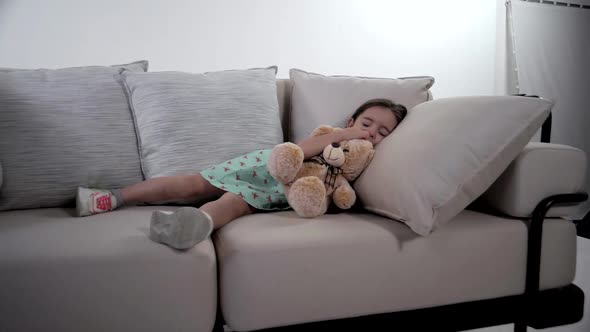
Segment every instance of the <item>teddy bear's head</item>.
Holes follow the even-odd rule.
[[[355,180],[369,164],[373,158],[375,151],[373,145],[370,141],[361,139],[354,139],[336,143],[326,146],[323,152],[323,156],[327,163],[342,169],[344,177],[349,181]],[[333,127],[328,125],[323,125],[313,130],[311,136],[316,136],[330,133],[342,129]]]
[[[344,154],[344,162],[340,167],[343,172],[343,176],[349,181],[354,181],[370,163],[374,156],[375,151],[373,145],[370,141],[362,139],[352,139],[354,140],[343,141],[339,144]]]
[[[340,167],[344,164],[345,160],[345,156],[344,152],[339,143],[333,143],[325,147],[323,151],[322,155],[324,159],[327,163],[336,167]]]

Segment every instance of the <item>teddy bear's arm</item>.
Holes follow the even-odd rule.
[[[334,191],[332,195],[333,201],[336,206],[341,209],[350,209],[354,204],[356,200],[356,194],[354,190],[350,185],[344,178],[343,181],[339,181],[340,183],[338,187]]]
[[[287,184],[293,181],[302,167],[304,159],[304,153],[298,145],[288,142],[286,142],[275,146],[269,155],[267,166],[270,175],[281,184]]]

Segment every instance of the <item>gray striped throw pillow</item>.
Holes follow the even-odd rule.
[[[172,175],[196,173],[205,168],[254,150],[270,148],[282,141],[282,132],[279,114],[276,86],[276,66],[264,69],[234,70],[198,74],[178,72],[158,72],[144,73],[126,72],[124,76],[136,123],[137,134],[140,142],[140,152],[143,171],[146,178]]]
[[[147,71],[148,61],[140,61],[126,65],[78,67],[53,70],[47,69],[32,70],[14,69],[0,69],[0,162],[3,168],[4,181],[0,193],[0,211],[4,210],[62,206],[73,202],[77,186],[114,188],[131,184],[142,180],[136,137],[128,101],[121,80],[120,72],[126,69],[132,71]]]

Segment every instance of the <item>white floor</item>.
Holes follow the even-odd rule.
[[[544,329],[539,331],[556,332],[586,332],[590,331],[590,240],[582,237],[577,237],[577,246],[578,248],[577,257],[576,276],[573,282],[584,291],[585,295],[584,317],[579,323],[553,328]],[[480,329],[470,330],[470,332],[509,332],[513,331],[513,325],[502,325],[500,326]],[[526,331],[536,331],[538,330],[529,327]]]

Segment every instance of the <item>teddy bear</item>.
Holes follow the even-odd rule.
[[[325,214],[332,201],[339,209],[350,209],[356,201],[356,194],[349,182],[354,181],[368,165],[373,158],[375,151],[371,141],[360,139],[353,139],[327,145],[322,154],[305,161],[303,151],[298,145],[288,142],[280,144],[274,147],[269,155],[267,167],[270,175],[282,185],[289,204],[300,217],[311,218]],[[342,129],[326,125],[322,125],[314,130],[311,135],[314,136],[327,134]]]

